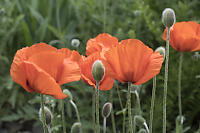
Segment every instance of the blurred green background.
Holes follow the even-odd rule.
[[[200,0],[106,0],[0,0],[0,133],[18,133],[41,132],[42,125],[38,117],[38,111],[40,107],[39,94],[35,93],[29,93],[12,81],[9,72],[10,68],[15,52],[25,46],[30,46],[35,43],[44,42],[59,48],[65,47],[79,51],[83,56],[85,53],[85,48],[87,40],[95,37],[100,33],[106,32],[116,37],[120,40],[131,38],[138,38],[151,48],[155,49],[160,46],[165,46],[165,42],[161,39],[164,28],[161,21],[161,16],[162,12],[166,7],[170,7],[174,9],[176,14],[177,22],[182,21],[196,21],[200,24],[200,13],[199,9],[200,5]],[[200,133],[200,105],[200,76],[200,59],[192,53],[184,53],[182,80],[182,100],[183,114],[185,118],[184,124],[185,132],[190,133]],[[74,101],[77,105],[80,113],[84,133],[93,133],[92,102],[93,88],[80,81],[67,84],[63,88],[69,89],[74,97]],[[179,56],[180,53],[170,48],[169,77],[169,82],[167,102],[167,133],[175,133],[176,123],[176,118],[178,114],[177,80],[178,70],[177,72]],[[157,77],[157,87],[155,108],[153,128],[153,133],[162,133],[162,109],[163,87],[164,72],[162,67],[161,73]],[[100,92],[100,106],[102,107],[105,102],[112,100],[114,108],[113,112],[115,119],[115,126],[118,133],[122,132],[122,114],[115,114],[121,110],[119,99],[115,86],[111,91]],[[144,117],[149,124],[149,114],[151,98],[152,84],[152,80],[142,86],[140,93],[141,105]],[[56,100],[51,97],[46,97],[46,104],[52,111],[54,118],[52,125],[53,132],[58,133],[62,131],[61,125],[60,106],[60,101]],[[71,125],[76,121],[75,112],[67,99],[65,100],[66,110],[66,120],[67,132],[70,132]],[[119,84],[120,93],[124,105],[126,101],[126,84]],[[78,48],[74,48],[71,44],[71,39],[77,38],[82,42]],[[107,131],[110,133],[114,133],[110,116],[107,121],[108,126]],[[136,106],[134,93],[133,95],[133,107]],[[102,125],[102,116],[100,121]]]

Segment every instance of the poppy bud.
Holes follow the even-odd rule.
[[[141,128],[143,129],[140,129],[138,133],[147,133],[145,129]]]
[[[158,52],[157,51],[162,55],[163,55],[163,59],[166,59],[165,58],[165,48],[161,46],[159,47],[154,51]],[[164,61],[165,60],[163,60],[163,61]]]
[[[162,13],[162,21],[165,27],[169,27],[173,26],[174,22],[175,24],[176,19],[175,14],[173,9],[169,8],[165,8],[165,9]]]
[[[99,82],[103,79],[105,71],[104,65],[103,64],[100,60],[96,60],[93,65],[92,68],[92,73],[94,80],[97,80],[95,81]]]
[[[63,91],[64,95],[65,93],[69,99],[69,100],[73,100],[73,97],[71,93],[68,89],[64,89]]]
[[[104,104],[102,111],[102,116],[105,118],[109,117],[110,114],[112,109],[112,104],[109,102],[108,102]]]
[[[52,114],[48,107],[44,106],[44,112],[46,120],[46,124],[49,125],[51,123],[53,115]],[[43,121],[42,113],[42,109],[41,107],[39,111],[39,115],[40,121],[44,122]]]
[[[77,48],[78,46],[79,48],[80,43],[79,39],[72,39],[71,44],[72,46]]]
[[[76,122],[72,125],[71,129],[71,133],[81,133],[82,132],[81,129],[81,123],[80,122]]]
[[[143,126],[146,121],[142,116],[138,115],[137,114],[134,118],[134,120],[137,126]]]

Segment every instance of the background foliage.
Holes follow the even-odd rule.
[[[149,46],[154,49],[160,46],[165,46],[165,42],[162,39],[162,33],[164,29],[161,20],[162,11],[167,7],[171,7],[175,10],[177,21],[188,21],[192,20],[200,23],[200,14],[199,10],[200,4],[199,0],[131,0],[0,0],[0,80],[0,132],[5,133],[12,133],[29,131],[30,132],[41,132],[41,124],[38,117],[38,111],[40,106],[39,101],[39,95],[35,93],[29,93],[12,81],[9,72],[10,66],[15,53],[17,50],[25,46],[30,46],[35,43],[41,42],[45,42],[58,48],[65,47],[78,50],[81,54],[85,54],[85,46],[88,39],[92,38],[105,31],[116,37],[120,40],[130,38],[135,38],[139,39]],[[195,53],[185,53],[184,56],[182,80],[182,93],[183,113],[185,117],[184,127],[188,133],[199,132],[200,108],[199,104],[200,98],[200,78],[196,75],[200,75],[200,60],[197,58],[192,58]],[[88,86],[81,81],[68,84],[62,87],[67,88],[71,91],[79,109],[83,126],[84,133],[88,133],[92,132],[93,125],[92,114],[92,102],[93,88]],[[167,129],[169,133],[175,132],[176,122],[176,118],[178,114],[177,79],[177,73],[179,53],[171,48],[170,49],[169,80],[169,84],[167,104]],[[162,108],[163,86],[163,79],[164,73],[162,69],[161,72],[157,77],[157,86],[155,110],[153,127],[154,133],[160,133],[162,130]],[[113,95],[115,123],[118,133],[122,130],[121,126],[122,120],[122,114],[116,115],[116,112],[121,110],[118,96],[116,92],[116,86],[110,91],[100,92],[100,106],[102,107],[105,102],[111,100],[109,95]],[[152,80],[142,86],[140,93],[141,103],[144,118],[149,122],[149,115],[152,85]],[[50,107],[54,115],[53,132],[61,132],[60,101],[52,98],[48,96],[46,105]],[[73,109],[66,99],[66,108],[67,130],[70,131],[70,127],[76,120]],[[126,84],[119,84],[122,100],[125,105],[126,94],[123,90],[126,88]],[[81,44],[79,48],[75,48],[71,46],[71,39],[80,38]],[[108,120],[108,132],[112,132],[111,116]],[[105,20],[105,30],[103,27]],[[135,97],[132,101],[135,103]]]

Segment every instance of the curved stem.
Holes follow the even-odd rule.
[[[167,94],[167,90],[168,76],[168,69],[169,55],[169,43],[170,31],[170,27],[167,27],[167,34],[166,49],[166,55],[165,68],[165,72],[164,85],[164,89],[163,104],[163,133],[166,133],[166,106]]]
[[[48,126],[47,124],[48,133],[51,133],[50,123]]]
[[[103,129],[103,133],[106,133],[106,117],[104,117]]]
[[[145,130],[146,128],[147,133],[149,133],[149,130],[146,122],[144,122]]]
[[[41,101],[42,115],[43,125],[44,133],[47,133],[47,127],[46,122],[46,118],[44,110],[44,101],[43,94],[41,94]]]
[[[128,89],[127,98],[128,110],[129,124],[129,132],[132,133],[133,133],[133,124],[132,119],[131,106],[131,89],[130,85],[131,87],[131,82],[128,82]]]
[[[139,115],[141,115],[141,108],[139,95],[137,90],[134,91],[136,92],[134,92],[136,96],[137,102],[138,103]]]
[[[150,122],[149,127],[150,125],[149,129],[149,132],[152,133],[152,129],[153,119],[154,105],[155,100],[156,88],[156,77],[157,76],[153,77],[153,85],[152,96],[151,103],[150,116]]]
[[[78,122],[80,122],[81,124],[80,117],[77,106],[76,105],[71,99],[70,102],[74,108],[76,112]]]
[[[62,98],[61,102],[62,114],[62,123],[63,129],[63,133],[66,133],[65,118],[64,109],[64,100]]]
[[[178,79],[178,96],[179,110],[179,115],[182,120],[182,112],[181,97],[181,80],[182,68],[183,56],[183,52],[181,52],[180,55],[179,64]],[[182,123],[181,120],[179,124],[181,125],[179,125],[180,127],[180,133],[182,133]]]
[[[99,82],[97,82],[96,85],[96,94],[95,92],[96,98],[96,119],[97,129],[97,133],[100,133],[100,129],[99,118]]]

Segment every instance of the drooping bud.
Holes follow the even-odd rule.
[[[102,116],[106,118],[109,117],[110,114],[112,109],[112,104],[109,102],[108,102],[104,104],[102,111]]]
[[[81,127],[82,129],[81,124],[80,122],[76,122],[72,125],[71,129],[71,133],[82,133]]]
[[[77,48],[78,46],[79,48],[80,43],[79,39],[72,39],[71,44],[72,46]]]
[[[73,97],[71,93],[68,89],[64,89],[63,92],[63,93],[67,95],[67,98],[69,98],[69,100],[73,100]]]
[[[140,129],[138,133],[147,133],[145,129],[141,128],[143,129]]]
[[[163,55],[163,62],[165,58],[165,48],[161,46],[159,47],[154,51],[158,52],[157,51],[162,55]]]
[[[102,61],[98,60],[96,60],[93,65],[92,68],[92,73],[94,80],[97,80],[95,81],[99,82],[103,79],[105,71],[104,65],[103,65]]]
[[[164,26],[169,28],[169,27],[173,26],[174,22],[175,24],[176,19],[174,10],[170,8],[166,8],[162,13],[162,21],[164,25]]]
[[[53,116],[49,108],[45,106],[44,107],[44,113],[46,120],[46,124],[49,125],[51,123]],[[43,121],[42,113],[42,109],[41,107],[39,111],[39,115],[40,121],[44,122]]]
[[[138,115],[137,114],[134,118],[134,120],[137,126],[143,126],[146,121],[142,116]]]

